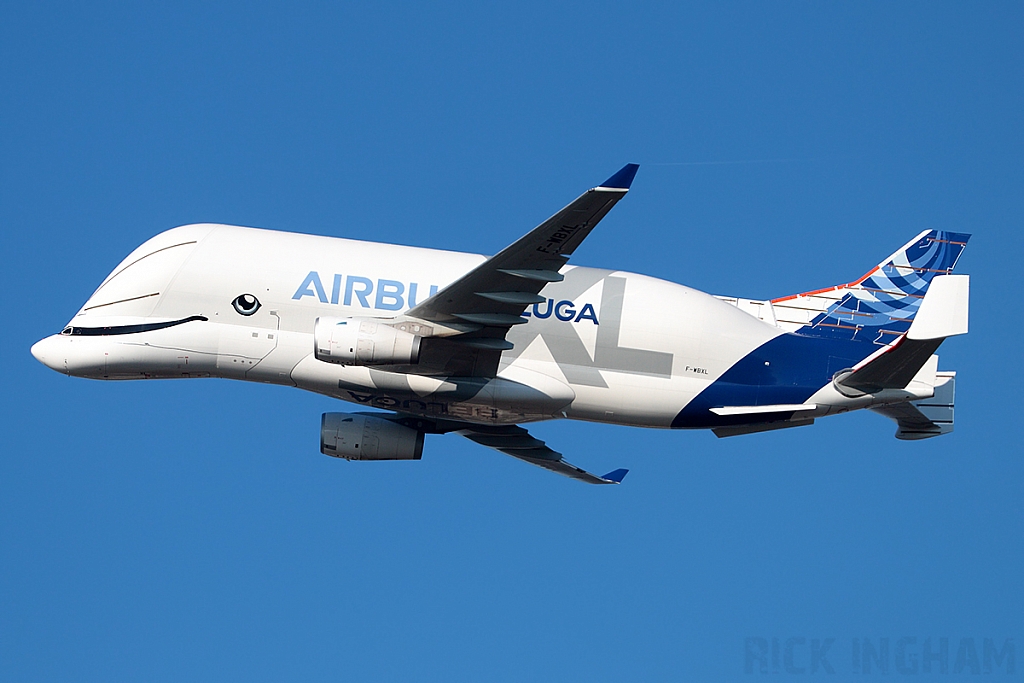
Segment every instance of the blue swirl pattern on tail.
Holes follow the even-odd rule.
[[[969,240],[969,234],[933,230],[922,234],[858,281],[844,287],[845,295],[796,333],[807,336],[864,341],[888,344],[908,330],[934,276],[951,273]]]

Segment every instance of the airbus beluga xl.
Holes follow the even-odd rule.
[[[646,275],[569,265],[570,256],[629,188],[639,167],[631,163],[491,258],[479,255],[215,224],[186,225],[163,232],[144,243],[116,267],[63,330],[34,344],[32,354],[45,365],[66,375],[98,379],[217,377],[293,386],[353,403],[365,410],[321,416],[321,452],[351,461],[420,459],[425,435],[454,432],[480,444],[572,478],[595,484],[622,482],[624,468],[599,477],[571,464],[520,425],[541,420],[568,419],[674,429],[710,428],[719,438],[810,425],[818,418],[865,408],[895,420],[897,439],[923,439],[952,432],[955,372],[939,371],[936,351],[944,338],[968,332],[969,276],[951,274],[970,236],[936,229],[922,232],[861,277],[848,283],[764,301],[713,295]]]

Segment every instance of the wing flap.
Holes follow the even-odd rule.
[[[595,475],[565,461],[561,454],[548,447],[544,442],[530,435],[526,429],[518,426],[484,427],[460,430],[459,434],[477,443],[564,476],[592,484],[619,484],[629,470],[617,469],[603,476]]]

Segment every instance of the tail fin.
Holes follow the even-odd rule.
[[[808,336],[869,341],[887,345],[908,331],[934,277],[951,273],[970,238],[969,234],[931,230],[923,232],[862,277],[850,283],[772,300],[772,308],[779,325],[788,331]]]

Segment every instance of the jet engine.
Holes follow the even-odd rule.
[[[321,438],[321,452],[329,456],[353,460],[404,460],[421,458],[424,439],[424,433],[384,419],[364,414],[326,413],[322,415]]]
[[[331,318],[321,317],[316,320],[314,331],[315,343],[315,357],[319,360],[335,364],[352,365],[413,364],[418,363],[421,337],[397,329],[377,320],[356,318]]]

